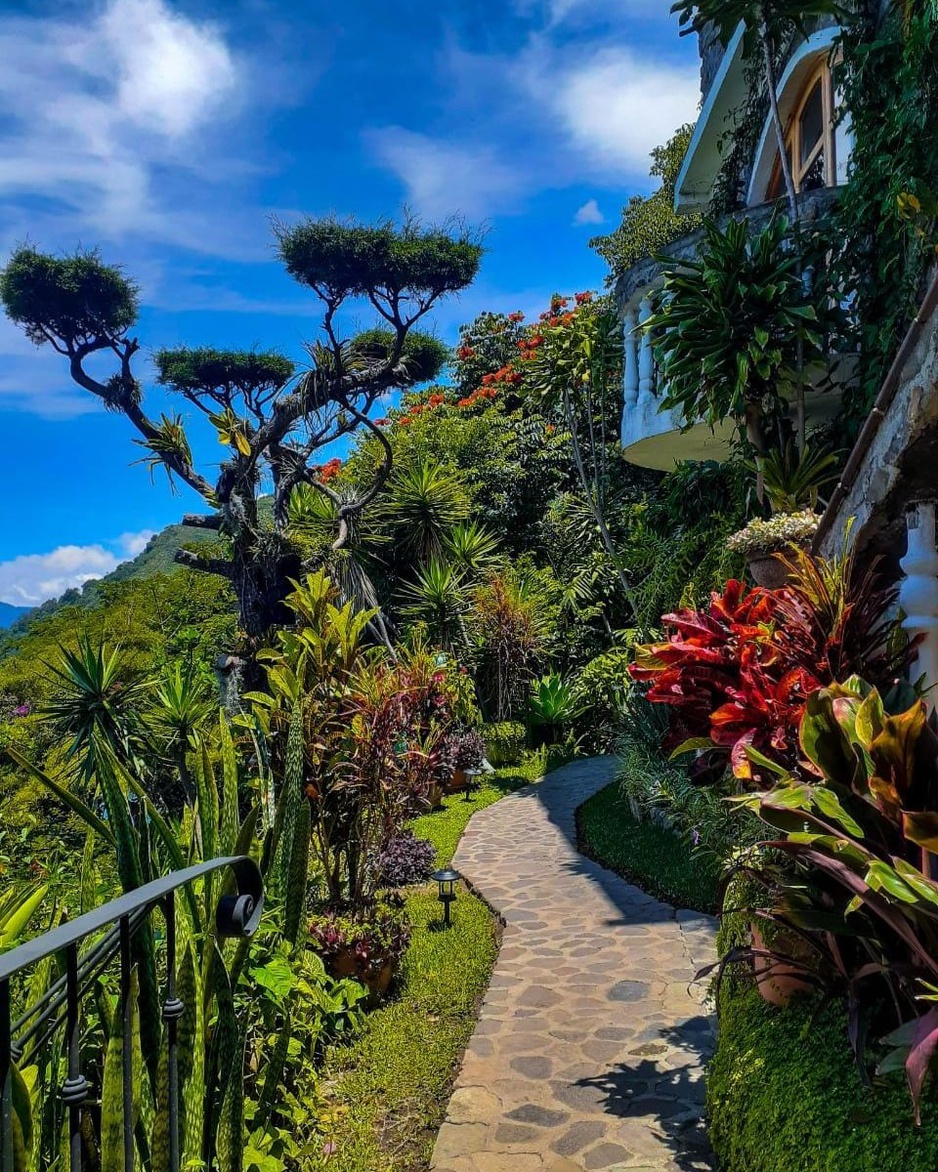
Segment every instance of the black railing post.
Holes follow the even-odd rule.
[[[12,1057],[11,1014],[9,980],[0,981],[0,1171],[5,1172],[13,1172],[14,1150],[13,1152]]]
[[[132,1029],[133,1021],[131,935],[129,919],[125,916],[120,918],[120,1005],[122,1020],[122,1077],[123,1109],[122,1116],[124,1156],[124,1172],[132,1172],[134,1165],[134,1131],[133,1040]]]
[[[77,944],[71,944],[66,951],[66,991],[67,1077],[62,1086],[61,1095],[69,1111],[70,1172],[81,1172],[83,1162],[81,1125],[82,1117],[82,1107],[88,1096],[90,1087],[81,1071],[80,1062],[80,1000],[78,950]]]
[[[176,982],[176,933],[174,892],[170,892],[166,898],[164,908],[167,933],[167,962],[166,995],[163,1007],[163,1018],[167,1026],[168,1062],[168,1090],[169,1172],[180,1172],[178,1049],[178,1023],[184,1011],[184,1003],[177,997]]]

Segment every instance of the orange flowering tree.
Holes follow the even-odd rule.
[[[611,476],[610,459],[618,442],[621,411],[621,327],[616,312],[606,299],[597,299],[589,292],[580,292],[571,299],[555,296],[550,306],[519,344],[519,362],[529,394],[539,405],[541,410],[558,416],[569,438],[571,455],[582,492],[603,545],[632,609],[637,611],[628,577],[617,552],[608,519]]]

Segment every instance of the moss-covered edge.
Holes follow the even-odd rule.
[[[707,1072],[707,1099],[711,1142],[723,1172],[872,1172],[934,1172],[938,1165],[938,1105],[933,1101],[924,1104],[922,1127],[915,1128],[908,1091],[901,1076],[877,1079],[873,1086],[866,1086],[849,1049],[845,1009],[833,1002],[821,1007],[810,1001],[796,1001],[783,1010],[766,1004],[750,980],[727,979],[720,988],[718,1046]]]

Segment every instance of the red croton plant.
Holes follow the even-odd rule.
[[[799,758],[798,732],[807,697],[821,687],[857,674],[887,693],[912,658],[915,648],[893,639],[894,625],[886,616],[894,609],[895,589],[881,586],[875,563],[860,569],[852,555],[826,561],[796,549],[787,560],[790,583],[781,589],[750,588],[735,579],[727,583],[722,593],[714,592],[706,610],[684,609],[662,617],[668,640],[637,647],[631,677],[649,684],[647,700],[674,708],[668,749],[698,751],[698,780],[720,778],[728,761],[736,779],[757,789],[771,780],[746,751],[753,748],[792,769]]]

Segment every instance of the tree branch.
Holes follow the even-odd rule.
[[[174,556],[174,562],[196,571],[223,577],[229,580],[233,579],[233,568],[232,563],[218,559],[202,559],[194,552],[187,550],[178,550]]]
[[[182,523],[183,526],[206,530],[220,530],[222,521],[221,515],[217,514],[204,515],[198,514],[188,514],[183,516]]]

